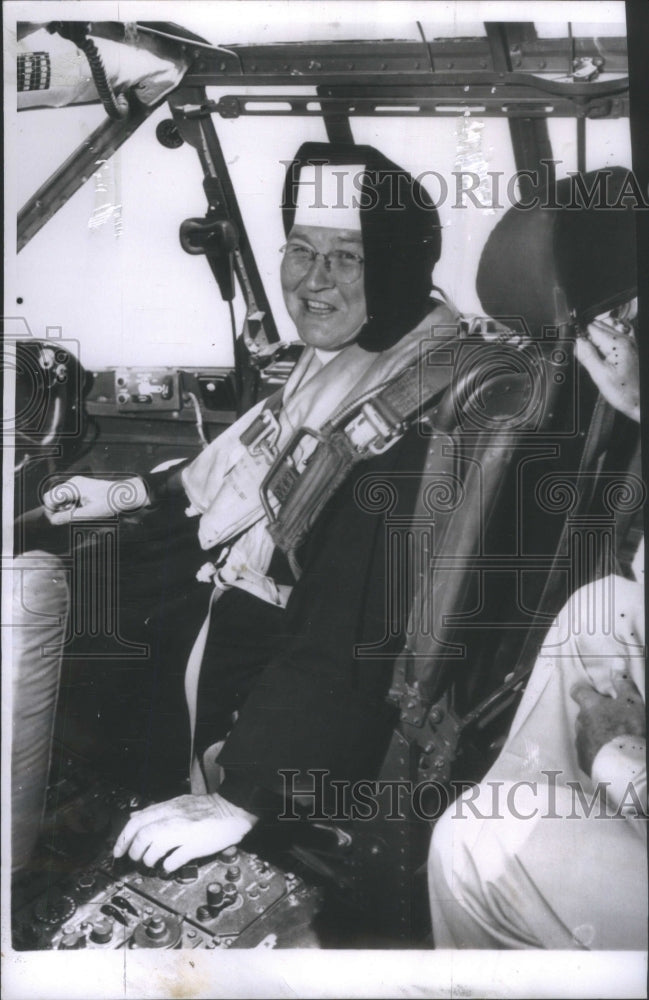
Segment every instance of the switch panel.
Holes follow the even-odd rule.
[[[135,412],[169,410],[178,410],[180,405],[178,374],[173,368],[138,368],[128,367],[115,370],[115,399],[119,412]]]

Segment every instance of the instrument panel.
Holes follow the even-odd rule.
[[[209,858],[185,865],[172,874],[157,866],[153,870],[128,858],[114,859],[111,846],[127,820],[130,810],[147,804],[123,788],[103,782],[74,795],[48,815],[32,872],[13,890],[13,942],[15,950],[144,949],[207,949],[273,947],[318,947],[318,939],[312,925],[321,905],[321,889],[306,885],[301,878],[240,847],[231,847]],[[67,774],[59,790],[76,786],[75,775]],[[50,790],[50,803],[58,797],[56,789]]]

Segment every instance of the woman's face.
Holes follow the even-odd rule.
[[[338,350],[355,340],[367,317],[362,265],[360,276],[350,283],[338,283],[322,255],[312,261],[307,271],[301,275],[295,276],[285,253],[282,263],[281,272],[282,289],[287,309],[296,327],[301,340],[308,345],[324,350]],[[323,255],[335,250],[341,250],[363,257],[362,235],[360,231],[297,225],[290,232],[288,242],[305,246]]]

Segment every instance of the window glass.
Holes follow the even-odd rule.
[[[21,310],[34,336],[45,337],[47,326],[60,326],[64,337],[80,341],[81,362],[88,368],[124,364],[150,364],[153,357],[161,365],[219,365],[232,363],[230,319],[206,260],[183,252],[177,233],[184,218],[205,215],[206,201],[202,186],[203,176],[196,151],[187,144],[176,150],[164,149],[154,136],[156,123],[170,114],[164,107],[153,114],[106,163],[97,164],[97,172],[75,194],[16,257],[9,291],[22,299]],[[42,112],[24,112],[25,124],[18,142],[18,162],[29,162],[48,146],[47,137],[68,109],[48,109],[52,125],[29,130],[28,116]],[[88,109],[87,136],[98,109],[69,108],[82,121]],[[79,140],[84,137],[77,121],[71,128]],[[21,186],[29,192],[31,182],[21,180]]]
[[[97,162],[95,173],[7,267],[7,300],[22,299],[20,309],[34,335],[44,337],[48,326],[60,326],[64,337],[80,340],[83,363],[89,367],[156,362],[171,365],[223,365],[232,363],[230,319],[205,258],[186,255],[179,246],[178,229],[184,218],[204,215],[206,206],[197,152],[187,144],[177,150],[164,149],[155,138],[155,125],[170,114],[163,106],[105,163]],[[510,203],[515,167],[508,122],[504,119],[457,116],[351,119],[355,141],[372,144],[421,179],[439,206],[443,230],[442,255],[434,279],[465,312],[482,311],[475,293],[475,276],[486,237]],[[251,117],[228,120],[213,117],[280,335],[291,339],[295,335],[283,304],[279,282],[279,248],[284,241],[280,209],[284,167],[302,141],[327,139],[320,117]],[[358,5],[342,2],[336,21],[318,20],[300,4],[271,6],[259,24],[244,23],[231,16],[216,19],[211,8],[185,4],[179,23],[216,43],[338,38],[419,38],[414,4],[375,6],[376,18],[359,22]],[[106,116],[99,105],[27,111],[17,116],[15,142],[8,143],[16,194],[7,204],[21,205]],[[587,121],[587,169],[631,162],[628,120]],[[549,118],[548,126],[559,178],[576,169],[576,121]],[[424,19],[421,23],[425,38],[484,35],[484,23],[470,21],[460,5],[458,17],[445,24]],[[623,35],[624,25],[619,18],[608,23],[573,23],[574,35]],[[540,37],[567,36],[566,21],[536,24]],[[235,302],[237,329],[241,327],[245,305],[239,293]],[[211,88],[207,95],[213,99],[236,90]],[[292,93],[315,92],[296,85]]]
[[[475,280],[480,254],[489,233],[508,206],[506,187],[515,170],[508,121],[494,118],[480,119],[468,116],[408,119],[354,118],[352,125],[356,142],[374,144],[389,157],[422,179],[424,185],[438,205],[442,227],[442,254],[434,275],[435,283],[443,289],[461,310],[468,312],[482,312],[475,290]],[[475,191],[463,193],[462,187],[474,186]]]

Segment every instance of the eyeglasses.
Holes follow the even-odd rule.
[[[306,245],[295,243],[288,243],[279,249],[283,256],[283,266],[288,276],[298,279],[305,276],[318,258],[322,257],[328,272],[337,284],[350,284],[356,281],[362,274],[364,259],[359,255],[349,251],[341,249],[333,250],[327,253],[318,252]]]

